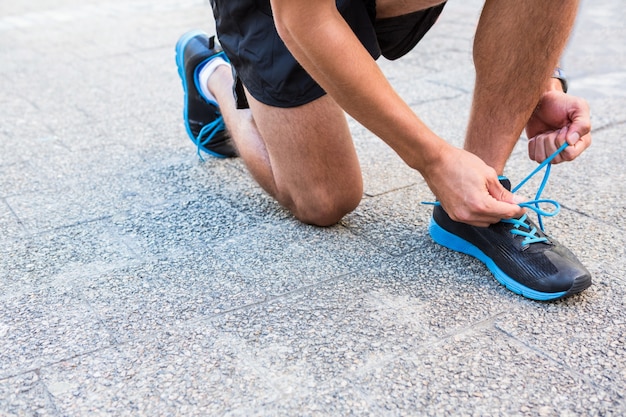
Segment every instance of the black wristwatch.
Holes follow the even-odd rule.
[[[568,82],[564,72],[561,68],[557,67],[554,71],[552,75],[552,78],[556,78],[557,79],[561,82],[562,88],[564,93],[567,93],[568,89]]]

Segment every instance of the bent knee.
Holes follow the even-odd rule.
[[[299,198],[293,200],[292,212],[296,218],[304,223],[319,226],[329,226],[337,223],[347,214],[355,209],[359,204],[362,198],[362,187],[356,187],[348,191],[337,192],[320,189],[308,192]]]

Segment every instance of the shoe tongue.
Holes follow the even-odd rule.
[[[500,177],[498,178],[502,186],[505,188],[509,191],[511,190],[511,184],[510,180],[506,177],[502,176],[498,176]]]

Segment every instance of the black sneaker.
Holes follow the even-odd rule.
[[[215,44],[214,38],[199,30],[193,30],[181,36],[176,45],[176,61],[179,75],[182,81],[185,98],[183,117],[188,135],[197,147],[199,156],[201,157],[200,151],[222,158],[238,156],[225,127],[224,122],[217,103],[206,99],[199,88],[198,70],[208,61],[220,55],[227,62],[229,61],[221,48]]]
[[[503,220],[486,228],[477,227],[451,220],[441,206],[437,205],[434,209],[429,229],[430,235],[435,242],[453,250],[473,256],[483,262],[499,282],[510,290],[527,298],[544,301],[558,299],[581,292],[591,285],[591,275],[570,250],[545,234],[525,215],[518,219]],[[510,181],[501,177],[501,183],[510,191]]]

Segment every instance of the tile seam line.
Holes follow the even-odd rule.
[[[619,391],[612,389],[608,389],[601,386],[591,379],[588,376],[564,362],[559,360],[543,350],[529,342],[523,340],[517,337],[512,333],[507,331],[494,322],[494,328],[499,332],[520,346],[522,346],[537,355],[546,359],[560,368],[566,371],[571,375],[583,381],[591,386],[598,391],[606,392],[607,393],[620,395]]]
[[[23,369],[12,373],[0,374],[0,382],[4,381],[31,373],[39,374],[41,370],[61,363],[88,356],[98,352],[116,348],[123,345],[128,344],[128,342],[123,342],[125,343],[112,344],[80,353],[54,360],[43,362],[36,366]]]

